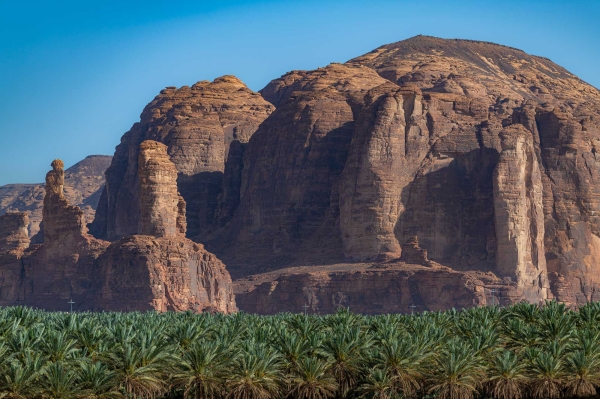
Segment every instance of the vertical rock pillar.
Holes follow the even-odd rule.
[[[544,244],[544,222],[541,174],[535,153],[531,134],[522,125],[512,125],[503,130],[500,134],[502,150],[493,176],[495,225],[497,241],[497,272],[500,276],[509,277],[516,281],[524,299],[534,303],[548,298],[548,284]]]
[[[141,216],[140,225],[138,230],[140,234],[158,237],[173,237],[185,234],[186,229],[185,214],[186,209],[185,202],[178,192],[177,187],[177,170],[175,165],[170,159],[167,153],[167,146],[155,141],[147,140],[141,143],[138,161],[138,169],[140,184],[140,202]]]

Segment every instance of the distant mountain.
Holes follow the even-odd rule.
[[[104,173],[112,161],[112,156],[98,155],[91,155],[69,168],[65,172],[65,194],[71,204],[75,204],[83,210],[88,223],[93,221],[100,195],[104,187]],[[0,186],[0,215],[13,211],[29,212],[30,225],[28,229],[30,237],[36,234],[39,230],[39,225],[42,219],[42,208],[45,191],[44,184],[11,184]]]

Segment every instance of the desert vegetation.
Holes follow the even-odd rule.
[[[542,307],[523,303],[506,308],[490,307],[404,315],[361,316],[345,310],[326,316],[291,314],[272,316],[177,313],[53,313],[18,307],[0,309],[0,398],[152,398],[260,399],[283,398],[314,399],[337,398],[441,398],[446,399],[479,398],[517,399],[536,398],[591,397],[600,383],[600,303],[590,303],[574,311],[559,303],[550,302]]]

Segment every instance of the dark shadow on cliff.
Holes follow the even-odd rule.
[[[430,172],[421,171],[409,186],[403,190],[402,199],[406,198],[404,213],[400,217],[395,230],[396,236],[401,244],[410,236],[417,236],[421,247],[427,249],[429,259],[462,271],[471,270],[492,271],[495,266],[495,236],[493,190],[493,172],[498,160],[499,154],[495,149],[481,148],[465,154],[446,154],[437,159]],[[443,166],[436,170],[436,165]]]

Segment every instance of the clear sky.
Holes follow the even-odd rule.
[[[252,90],[259,90],[271,80],[292,69],[313,69],[334,62],[343,62],[380,46],[420,34],[449,38],[461,38],[490,41],[522,49],[531,54],[548,57],[596,87],[600,87],[600,23],[600,1],[568,0],[436,1],[432,0],[390,1],[346,1],[310,0],[280,1],[172,0],[168,1],[58,0],[48,1],[0,0],[0,184],[41,182],[53,158],[61,158],[69,166],[91,154],[112,154],[121,137],[139,117],[144,106],[164,87],[188,85],[227,74],[238,75]]]

